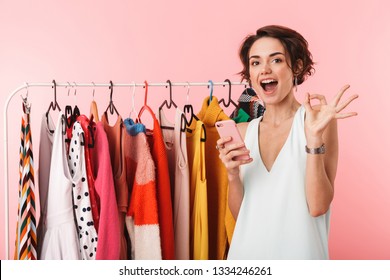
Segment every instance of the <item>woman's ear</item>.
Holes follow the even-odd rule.
[[[303,61],[300,59],[299,58],[296,62],[296,63],[294,67],[294,71],[293,71],[295,76],[299,76],[302,72],[303,68]]]

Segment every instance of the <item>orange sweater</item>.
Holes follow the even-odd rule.
[[[131,134],[126,133],[125,138],[125,151],[127,183],[129,185],[131,196],[126,218],[126,226],[130,237],[131,243],[132,259],[138,260],[145,259],[150,259],[157,260],[161,259],[161,247],[157,200],[156,194],[155,165],[152,158],[145,134],[144,124],[135,124],[131,119],[126,119],[125,123],[127,130],[132,130]]]
[[[168,163],[167,156],[162,133],[159,123],[154,113],[152,116],[154,120],[154,127],[152,131],[148,130],[147,135],[149,144],[151,148],[151,152],[156,166],[156,178],[157,192],[158,210],[160,231],[161,239],[162,259],[167,260],[175,259],[174,238],[172,207],[170,183]]]

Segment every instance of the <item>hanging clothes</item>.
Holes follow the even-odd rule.
[[[70,179],[70,174],[67,162],[65,139],[65,116],[60,112],[56,124],[56,128],[54,133],[53,146],[50,170],[50,174],[47,205],[47,214],[45,222],[47,230],[44,236],[41,255],[41,259],[48,260],[54,259],[59,260],[61,259],[76,260],[81,258],[80,253],[79,240],[77,230],[75,224],[72,197],[72,182]]]
[[[213,259],[221,260],[226,258],[228,249],[228,236],[232,236],[235,221],[227,205],[227,194],[228,187],[227,172],[225,167],[219,157],[219,153],[215,148],[216,142],[220,137],[214,124],[218,121],[231,119],[223,112],[215,95],[209,105],[209,97],[205,98],[200,111],[197,116],[203,122],[206,127],[207,140],[205,144],[205,152],[206,170],[208,181],[207,195],[208,203],[209,240],[209,259]]]
[[[246,88],[243,92],[238,99],[238,107],[234,110],[230,116],[230,118],[234,119],[235,120],[238,116],[239,118],[240,111],[241,109],[245,111],[250,117],[248,121],[259,117],[263,115],[265,111],[265,107],[262,105],[261,101],[254,90],[251,88]],[[239,122],[241,122],[241,119],[239,119]]]
[[[127,243],[125,235],[125,218],[128,206],[129,197],[128,188],[126,181],[126,170],[125,165],[124,150],[123,146],[124,140],[123,122],[121,116],[118,116],[117,120],[114,126],[110,126],[108,122],[108,118],[106,113],[104,113],[101,118],[101,121],[104,127],[107,137],[109,144],[110,153],[112,170],[114,179],[115,190],[117,203],[118,207],[118,215],[121,237],[121,248],[120,259],[127,259]]]
[[[78,229],[81,258],[84,260],[94,260],[96,257],[98,238],[96,230],[94,226],[90,197],[90,192],[89,192],[85,159],[85,151],[84,151],[86,142],[83,130],[80,123],[76,121],[73,126],[72,135],[69,148],[68,163],[70,174],[69,178],[72,183],[73,191],[73,200],[75,216]]]
[[[18,213],[16,231],[16,238],[14,260],[37,260],[37,247],[36,224],[35,192],[34,179],[34,167],[33,154],[32,137],[30,123],[30,105],[25,102],[23,106],[24,113],[22,117],[21,126],[20,158],[19,165],[19,188]]]
[[[165,147],[167,158],[169,174],[171,193],[171,201],[174,202],[175,180],[175,170],[176,158],[175,143],[175,139],[174,128],[175,124],[170,122],[166,117],[162,109],[158,110],[156,116],[159,121],[162,133],[163,140]]]
[[[156,166],[156,173],[157,195],[159,219],[160,231],[161,238],[162,258],[165,260],[171,260],[175,259],[174,238],[171,194],[168,161],[161,129],[155,114],[152,114],[153,122],[153,130],[147,130],[147,137],[151,150],[152,156]]]
[[[47,229],[46,225],[47,213],[47,203],[49,183],[50,173],[51,158],[52,154],[53,142],[53,138],[55,127],[51,115],[42,114],[40,135],[39,152],[38,180],[39,197],[40,207],[40,217],[37,230],[37,249],[38,259],[41,259],[41,255],[42,245],[45,233]]]
[[[99,202],[96,193],[95,189],[95,185],[92,168],[91,158],[90,153],[91,149],[88,145],[92,145],[92,138],[91,131],[93,134],[93,129],[95,128],[96,124],[88,119],[85,115],[81,115],[77,117],[77,120],[80,124],[82,128],[84,133],[85,143],[84,147],[85,155],[86,174],[88,185],[89,195],[92,212],[92,214],[95,230],[98,231],[99,225]]]
[[[190,258],[196,260],[205,260],[209,259],[209,232],[208,228],[209,224],[208,220],[207,183],[205,156],[205,142],[200,140],[205,138],[202,121],[193,119],[188,128],[186,136],[187,145],[188,163],[190,175]]]
[[[233,119],[236,123],[247,122],[249,122],[251,119],[250,115],[243,109],[241,108],[239,108],[237,114]]]
[[[173,206],[173,220],[175,244],[175,258],[179,260],[190,260],[190,202],[189,171],[188,166],[186,136],[182,121],[183,112],[178,108],[176,108],[175,115],[175,123],[171,123],[166,117],[163,110],[159,110],[159,116],[161,127],[172,127],[175,129],[162,129],[164,141],[168,157],[169,171],[171,181],[171,185]]]
[[[132,119],[126,119],[124,122],[127,132],[125,138],[125,152],[127,181],[131,195],[130,196],[130,201],[126,217],[126,226],[131,242],[131,258],[137,260],[162,260],[158,207],[155,171],[155,166],[145,134],[145,126],[140,123],[135,124]]]
[[[98,245],[96,255],[96,260],[116,260],[120,258],[121,240],[123,232],[120,232],[120,228],[118,214],[118,207],[116,198],[114,181],[112,172],[111,161],[109,150],[109,145],[106,133],[102,122],[97,122],[94,131],[94,146],[93,150],[90,154],[92,166],[94,185],[96,193],[96,196],[99,200],[99,210]]]

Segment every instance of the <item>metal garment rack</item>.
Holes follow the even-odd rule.
[[[4,165],[5,171],[4,184],[4,195],[5,225],[5,241],[6,259],[9,259],[9,253],[10,249],[9,242],[9,187],[8,164],[8,107],[10,102],[15,95],[22,90],[27,89],[30,87],[101,87],[111,87],[109,86],[118,87],[145,87],[146,83],[116,83],[114,84],[108,83],[58,83],[54,81],[51,83],[27,83],[15,89],[8,97],[4,107]],[[226,80],[223,82],[175,82],[167,83],[169,82],[157,83],[147,83],[148,87],[160,87],[179,86],[183,87],[202,86],[228,86],[232,85],[247,86],[247,83],[233,82]]]

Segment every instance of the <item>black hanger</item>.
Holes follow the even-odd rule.
[[[186,104],[183,109],[183,111],[186,117],[186,125],[189,126],[192,124],[193,119],[199,121],[199,119],[193,112],[193,106],[190,104]]]
[[[173,104],[174,108],[177,108],[177,106],[173,100],[172,97],[172,84],[170,80],[165,81],[169,84],[170,97],[169,102],[168,104],[168,100],[165,100],[159,108],[160,111],[164,106],[165,105],[169,110],[172,106]]]
[[[181,116],[181,121],[180,128],[181,132],[186,132],[187,124],[186,117],[184,113],[182,113]],[[181,138],[181,133],[180,136]]]
[[[77,100],[73,110],[73,114],[72,114],[74,122],[78,119],[76,118],[81,115],[80,112],[80,111],[77,105]],[[76,96],[77,89],[75,88],[74,96]],[[76,82],[75,84],[74,82],[75,87],[77,86]]]
[[[77,105],[76,104],[73,110],[73,115],[75,121],[79,115],[80,117],[80,111]]]
[[[71,106],[69,105],[68,104],[65,108],[65,115],[66,123],[66,127],[69,128],[72,126],[73,122],[73,111]],[[68,140],[67,138],[66,140]]]
[[[211,101],[212,103],[213,93],[213,87],[214,85],[211,79],[210,81],[209,79],[208,84],[209,82],[208,88],[210,88],[210,97],[208,101],[208,105],[210,105]]]
[[[88,143],[88,148],[94,148],[94,136],[92,128],[89,124],[88,127],[88,128],[90,136],[90,142],[92,143]],[[85,133],[81,133],[82,141],[80,141],[80,144],[84,146],[85,146]]]
[[[87,128],[88,128],[90,137],[90,143],[88,143],[88,147],[90,148],[94,148],[95,141],[94,138],[94,132],[92,128],[92,120],[90,120],[90,123]]]
[[[114,104],[112,99],[113,91],[113,83],[114,82],[110,81],[110,87],[109,87],[111,91],[110,92],[110,101],[108,106],[106,110],[105,109],[105,114],[107,114],[108,109],[113,116],[114,112],[119,116],[119,114]]]
[[[227,103],[223,97],[219,102],[220,105],[221,101],[225,107],[228,108],[230,104],[233,104],[236,109],[239,106],[232,100],[231,95],[231,83],[229,79],[227,79],[223,82],[228,82],[229,86],[229,92],[228,99]]]
[[[183,109],[185,121],[185,126],[188,127],[190,126],[193,120],[194,119],[199,122],[199,118],[194,114],[193,110],[193,106],[190,104],[186,104]],[[202,138],[201,139],[202,142],[206,142],[206,129],[204,124],[202,124],[202,126],[204,133],[204,137]],[[185,113],[189,113],[189,121],[187,118],[187,114]],[[192,132],[192,130],[188,128],[187,127],[187,131]]]
[[[71,128],[73,124],[77,121],[77,117],[81,115],[80,111],[77,105],[77,103],[73,109],[72,110],[72,106],[68,105],[65,108],[65,114],[66,124],[67,128]],[[65,142],[69,142],[72,140],[66,137]],[[76,94],[76,88],[74,94],[75,96]],[[69,95],[69,90],[68,92],[68,97]],[[68,84],[70,85],[69,82]]]
[[[182,113],[181,116],[181,121],[180,128],[181,132],[185,132],[187,131],[191,133],[192,133],[192,130],[188,128],[188,125],[186,117],[184,113]],[[206,129],[204,124],[202,124],[202,128],[204,133],[204,137],[202,138],[201,139],[202,142],[206,142]],[[182,141],[182,133],[180,133],[180,141]],[[196,116],[194,117],[197,119],[199,119]]]
[[[172,97],[172,84],[170,80],[167,80],[167,82],[169,85],[170,97],[169,102],[168,104],[168,100],[165,100],[159,108],[159,111],[160,113],[164,106],[164,105],[169,109],[173,106],[175,108],[177,108],[177,106],[173,100]],[[174,127],[168,126],[161,126],[160,125],[161,129],[167,129],[174,130]],[[159,114],[159,118],[161,115],[162,114]],[[161,124],[161,120],[160,118],[160,122]]]
[[[47,125],[49,126],[48,116],[49,116],[50,109],[54,110],[53,111],[57,109],[60,111],[61,111],[61,109],[57,101],[56,96],[56,85],[57,87],[55,80],[53,80],[54,96],[54,101],[51,102],[48,109],[46,113],[46,117]],[[48,130],[52,133],[54,133],[54,130]]]

